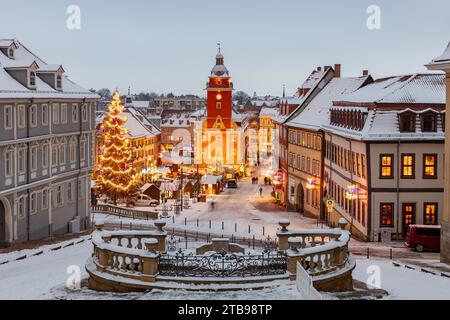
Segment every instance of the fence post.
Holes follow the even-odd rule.
[[[123,228],[123,224],[121,219],[120,224],[120,230],[124,229]]]
[[[263,236],[265,236],[265,227],[263,225]]]
[[[197,217],[197,227],[199,227],[199,219]]]
[[[370,259],[370,250],[368,246],[367,251],[367,259]]]
[[[390,260],[393,260],[393,250],[394,249],[390,248]]]
[[[186,243],[185,248],[188,249],[188,240],[186,236],[185,238],[185,245]]]
[[[211,224],[212,226],[211,220],[209,220],[209,229],[211,229]]]
[[[222,220],[222,230],[224,230],[224,222]]]
[[[255,235],[253,235],[253,251],[255,248]]]
[[[185,217],[185,225],[187,225],[187,217]]]
[[[175,224],[175,216],[172,217],[173,224]]]
[[[251,226],[249,224],[248,228],[248,232],[250,235],[251,231]]]
[[[235,223],[235,233],[237,233],[237,223]]]

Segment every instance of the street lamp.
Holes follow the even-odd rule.
[[[350,211],[351,213],[351,221],[350,232],[352,232],[354,216],[354,211],[356,211],[356,202],[357,202],[360,190],[358,186],[354,184],[352,184],[347,186],[346,197],[349,201],[354,201],[354,202]]]

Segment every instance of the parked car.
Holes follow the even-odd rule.
[[[432,225],[410,225],[407,233],[405,245],[410,248],[414,248],[417,252],[430,251],[440,251],[440,241],[441,227]]]
[[[238,186],[237,181],[233,179],[234,180],[228,180],[227,183],[227,188],[238,188]]]
[[[144,194],[140,194],[137,198],[137,199],[130,202],[131,205],[134,206],[141,207],[154,206],[159,204],[159,201],[151,198],[148,196]]]

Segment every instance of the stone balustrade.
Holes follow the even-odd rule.
[[[156,211],[144,211],[127,208],[116,206],[109,204],[98,204],[100,205],[91,206],[91,212],[98,213],[104,213],[118,216],[128,218],[140,220],[154,220],[158,219],[159,215]]]
[[[154,225],[159,229],[152,231],[103,231],[103,223],[99,221],[96,225],[97,231],[93,236],[94,254],[93,253],[94,262],[98,271],[109,273],[115,275],[125,275],[129,278],[140,280],[147,282],[153,282],[158,272],[158,265],[159,253],[166,251],[165,245],[167,234],[164,230],[165,222],[157,222]]]
[[[350,279],[348,276],[345,286],[350,287],[351,273],[354,267],[354,263],[351,259],[348,249],[348,244],[350,240],[350,233],[346,230],[347,222],[342,219],[339,223],[339,228],[333,229],[310,229],[298,231],[292,231],[288,230],[289,222],[284,220],[279,223],[281,227],[277,233],[279,240],[279,250],[285,252],[287,257],[287,269],[291,274],[291,280],[295,279],[297,268],[297,263],[300,263],[305,270],[314,278],[320,279],[329,275],[350,272]]]

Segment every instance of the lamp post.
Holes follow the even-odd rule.
[[[356,211],[356,206],[359,195],[360,190],[358,186],[356,184],[352,184],[348,186],[347,185],[346,200],[347,198],[350,202],[348,203],[352,203],[353,200],[354,202],[350,210],[351,214],[351,219],[350,232],[352,233],[353,224],[354,218],[354,211]]]

